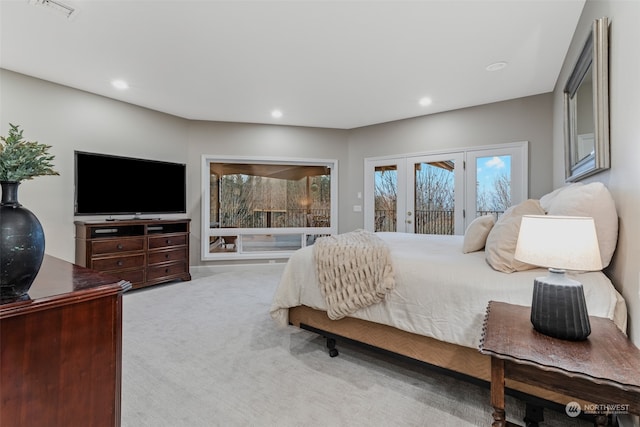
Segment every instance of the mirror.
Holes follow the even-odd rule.
[[[610,167],[609,150],[608,43],[608,19],[604,17],[594,21],[592,29],[564,89],[564,109],[566,182],[573,182],[594,174]]]

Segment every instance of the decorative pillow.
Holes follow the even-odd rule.
[[[507,273],[528,270],[537,267],[532,265],[515,260],[514,257],[520,226],[522,215],[544,215],[545,213],[538,200],[530,199],[517,205],[510,207],[498,219],[488,235],[485,247],[486,260],[493,269]]]
[[[548,213],[551,204],[556,197],[562,192],[570,188],[576,186],[580,186],[584,183],[572,183],[563,186],[547,194],[543,195],[540,199],[540,204],[544,211]]]
[[[594,219],[603,268],[609,265],[617,244],[618,234],[618,218],[614,200],[606,187],[600,181],[587,184],[579,183],[566,187],[552,199],[548,211],[548,215],[558,215],[591,217]]]
[[[463,253],[468,253],[478,251],[484,248],[488,236],[495,223],[494,215],[485,215],[476,218],[471,222],[465,231],[463,246]]]

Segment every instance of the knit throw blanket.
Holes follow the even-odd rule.
[[[389,250],[386,244],[377,236],[373,233],[365,230],[356,231],[337,235],[318,238],[314,244],[313,251],[320,287],[328,308],[328,315],[330,319],[336,320],[344,317],[362,308],[382,301],[387,293],[394,289],[395,282]]]

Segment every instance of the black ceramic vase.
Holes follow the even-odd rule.
[[[40,268],[44,255],[45,242],[43,229],[39,221],[34,214],[19,203],[17,193],[20,182],[1,182],[2,196],[0,203],[0,299],[4,302],[28,297],[27,293],[33,282]]]

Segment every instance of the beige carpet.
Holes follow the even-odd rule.
[[[283,265],[266,265],[216,273],[187,282],[178,282],[130,292],[124,295],[122,407],[122,423],[123,427],[194,426],[349,426],[489,426],[492,420],[488,389],[471,384],[393,359],[375,354],[356,346],[338,343],[340,357],[329,358],[323,339],[314,334],[291,327],[283,329],[277,327],[267,314]],[[589,424],[552,411],[545,411],[545,426],[585,426]],[[510,398],[507,403],[509,419],[522,425],[523,403]]]

